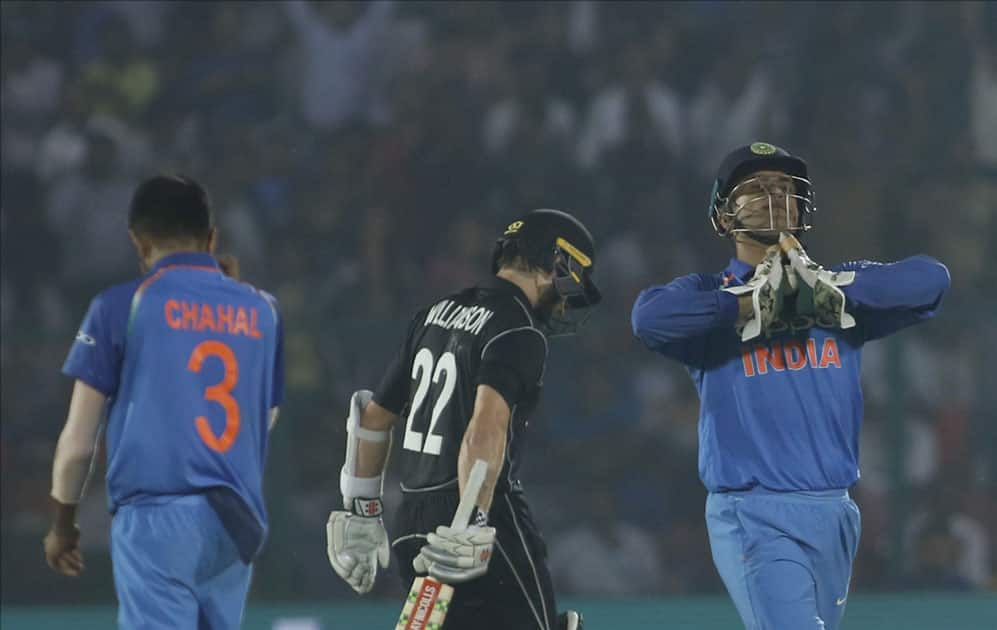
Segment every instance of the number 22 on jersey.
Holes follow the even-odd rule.
[[[219,383],[206,387],[204,394],[205,400],[217,403],[223,408],[225,415],[225,427],[220,437],[216,436],[205,416],[198,416],[195,420],[197,432],[203,442],[212,450],[223,453],[231,448],[240,430],[240,411],[237,401],[230,395],[238,380],[239,372],[237,359],[231,347],[223,342],[215,340],[208,340],[200,343],[192,350],[186,369],[199,374],[206,359],[213,356],[221,360],[224,370],[223,378]]]
[[[440,455],[442,448],[443,436],[432,432],[452,396],[456,386],[457,368],[455,355],[449,351],[441,355],[438,361],[434,361],[433,353],[427,348],[421,348],[413,360],[412,379],[418,381],[414,398],[407,419],[403,448],[432,455]],[[433,407],[428,431],[424,438],[423,433],[413,430],[413,421],[426,399],[430,388],[430,382],[438,384],[441,378],[445,378],[442,390]]]

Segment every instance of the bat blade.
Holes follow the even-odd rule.
[[[452,587],[441,583],[429,577],[415,577],[395,630],[440,630],[445,619],[454,591]]]
[[[441,630],[454,593],[454,588],[429,577],[417,576],[413,581],[395,630]],[[452,522],[452,528],[466,528],[472,511],[476,503],[487,472],[487,463],[479,458],[474,463]]]

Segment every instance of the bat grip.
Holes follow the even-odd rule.
[[[477,502],[479,494],[487,473],[487,463],[481,459],[477,459],[473,465],[469,475],[467,483],[461,494],[460,501],[451,524],[451,528],[456,529],[465,529],[468,525],[471,514]]]

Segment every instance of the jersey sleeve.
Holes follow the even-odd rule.
[[[409,372],[411,354],[409,352],[415,321],[421,321],[422,313],[420,312],[410,322],[405,339],[392,359],[375,392],[373,398],[380,406],[395,414],[400,415],[408,401],[411,378]]]
[[[92,300],[71,348],[62,368],[63,374],[81,381],[109,397],[113,396],[118,389],[123,352],[120,339],[113,329],[113,322],[112,306],[102,293]]]
[[[538,329],[531,327],[521,327],[507,330],[499,333],[487,342],[483,349],[476,384],[490,386],[500,394],[511,408],[516,405],[541,383],[545,368],[548,349],[546,338]]]
[[[710,285],[708,278],[698,273],[680,277],[667,284],[649,287],[640,293],[634,304],[631,315],[632,332],[648,348],[689,365],[694,365],[700,353],[697,350],[704,334],[716,328],[727,327],[733,330],[738,314],[738,304],[735,296]]]
[[[865,341],[881,338],[934,316],[951,281],[947,267],[932,257],[920,255],[889,264],[867,261],[857,261],[844,264],[836,269],[855,272],[854,283],[841,288],[847,299],[848,308],[853,312],[861,327]]]
[[[275,330],[276,338],[271,395],[272,407],[277,407],[283,403],[285,391],[284,335],[283,322],[275,299],[271,298],[267,301],[269,301],[275,317]]]

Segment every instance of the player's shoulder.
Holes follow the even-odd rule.
[[[92,300],[92,307],[97,307],[105,309],[109,311],[122,310],[127,311],[130,307],[133,299],[140,286],[142,285],[143,279],[140,278],[116,284],[110,286],[97,293]]]

